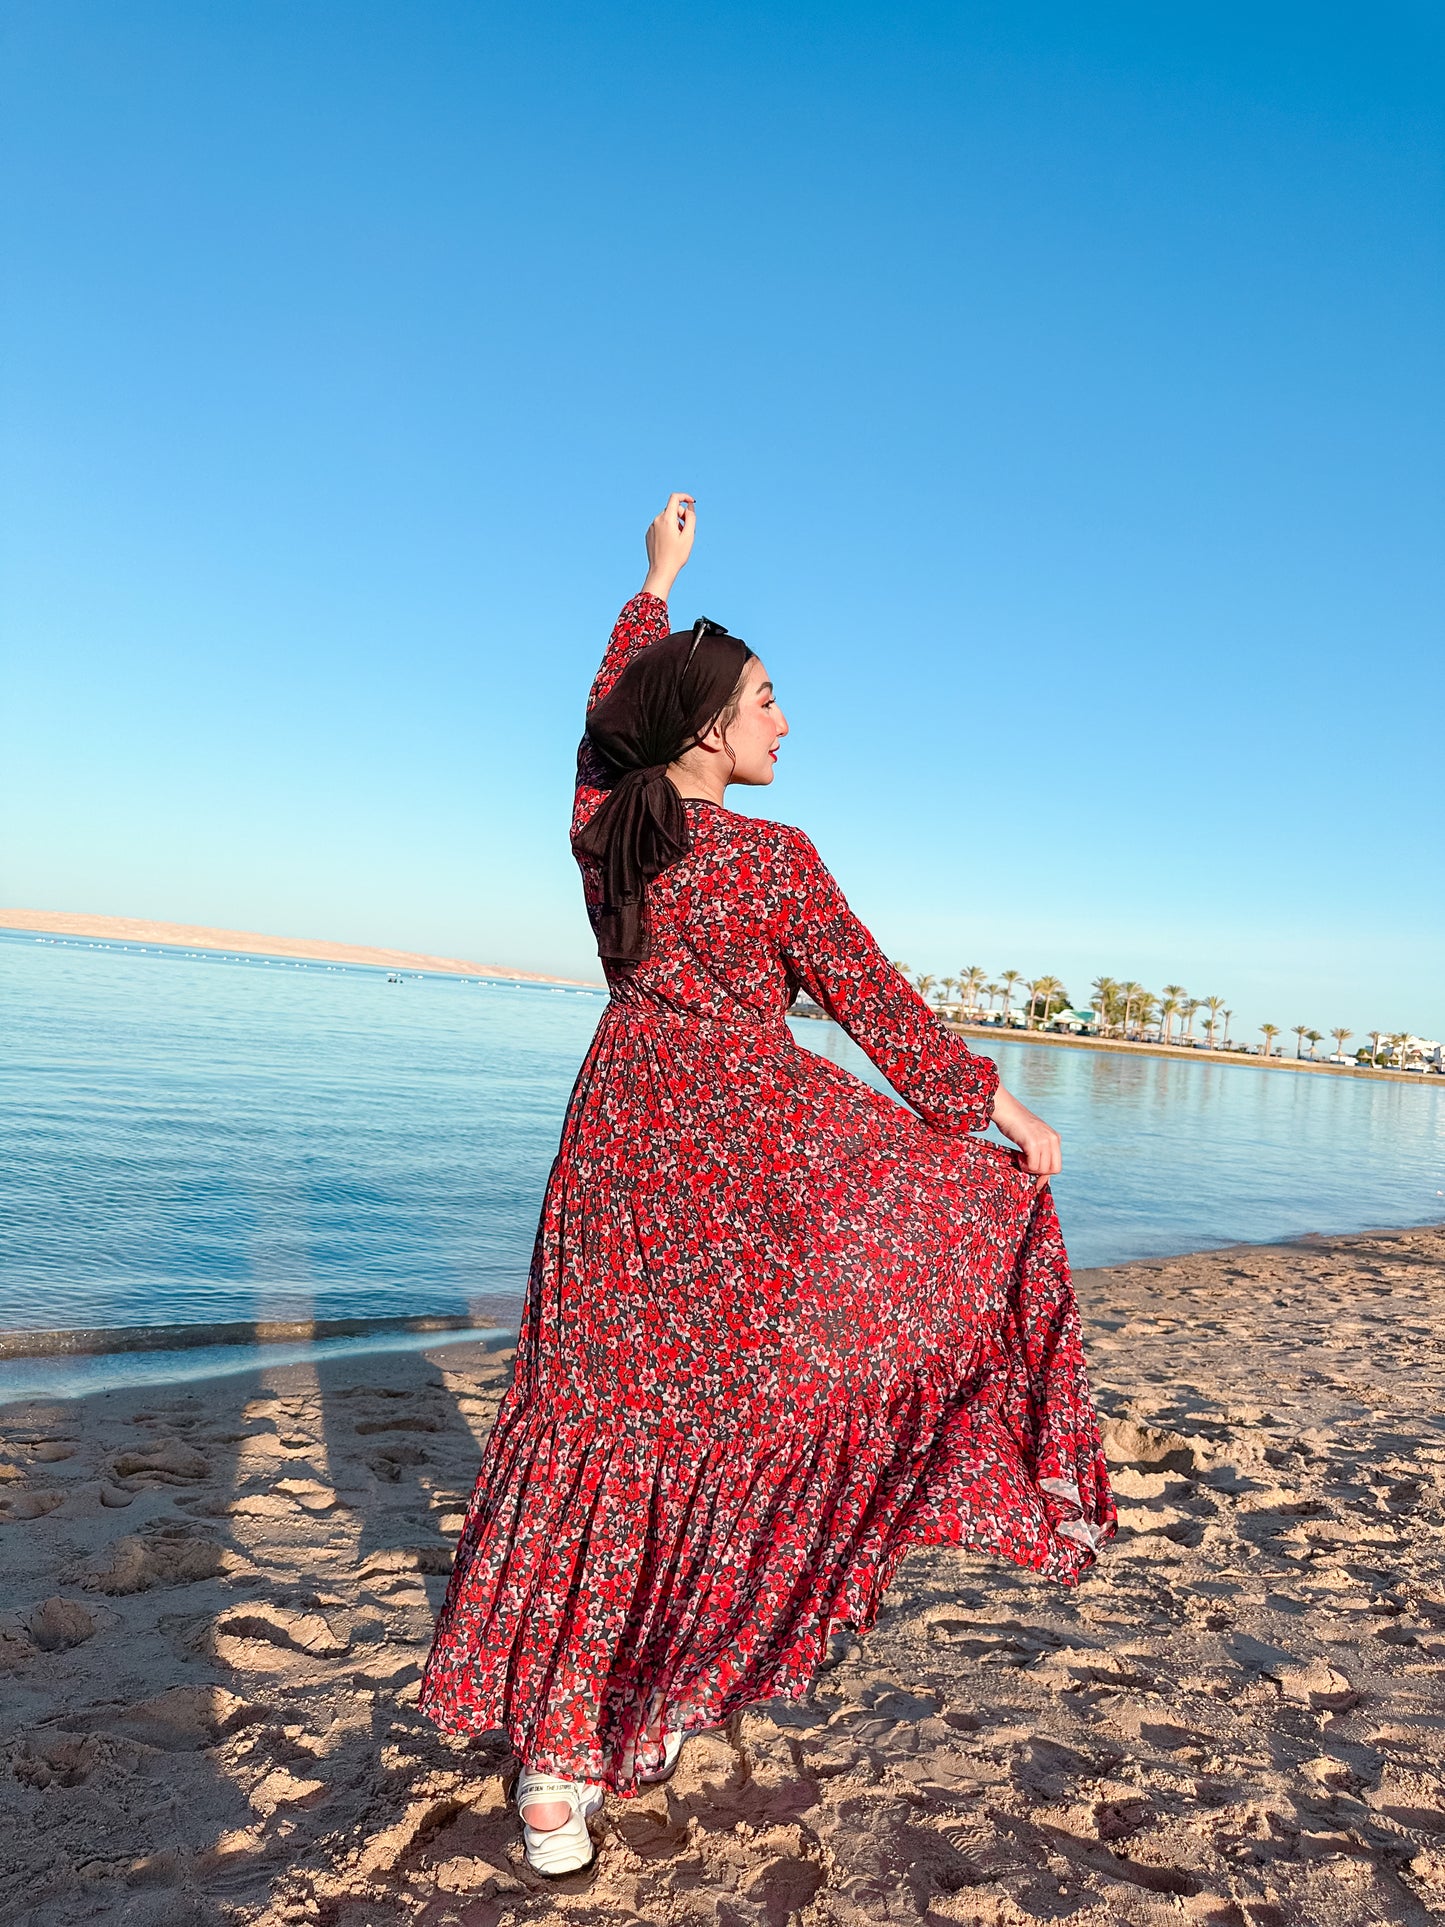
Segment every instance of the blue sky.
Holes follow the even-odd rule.
[[[1426,7],[719,5],[690,16],[610,5],[26,2],[6,10],[3,53],[5,646],[4,900],[403,946],[596,975],[564,831],[581,699],[615,610],[641,580],[641,530],[670,487],[697,492],[700,544],[673,611],[722,619],[764,654],[794,727],[773,790],[740,801],[807,829],[890,954],[941,973],[966,964],[1058,973],[1078,999],[1099,971],[1228,997],[1238,1030],[1265,1021],[1445,1031],[1441,776],[1442,72],[1439,14]]]

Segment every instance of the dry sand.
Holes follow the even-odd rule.
[[[550,1888],[526,1870],[504,1801],[501,1745],[451,1748],[416,1714],[417,1675],[482,1438],[506,1375],[506,1357],[477,1343],[4,1411],[4,1707],[0,1758],[0,1919],[33,1927],[85,1921],[166,1927],[218,1922],[495,1927],[497,1923],[757,1923],[1217,1923],[1217,1927],[1340,1927],[1445,1917],[1443,1464],[1445,1228],[1211,1254],[1084,1275],[1081,1286],[1124,1526],[1098,1572],[1073,1593],[953,1550],[911,1554],[867,1643],[843,1640],[806,1702],[765,1705],[690,1743],[671,1786],[607,1808],[598,1869]]]
[[[100,942],[244,954],[302,961],[333,962],[371,967],[497,978],[515,981],[576,984],[582,981],[384,947],[348,945],[321,939],[301,939],[132,918],[11,908],[0,910],[0,929],[32,932]]]

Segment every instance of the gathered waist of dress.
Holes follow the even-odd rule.
[[[705,1012],[665,1005],[651,1000],[625,1001],[612,998],[604,1008],[602,1022],[610,1020],[629,1026],[675,1030],[722,1030],[791,1039],[784,1011],[757,1011],[738,1006],[718,1012]]]

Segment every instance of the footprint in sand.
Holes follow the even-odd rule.
[[[820,1861],[797,1851],[808,1839],[799,1828],[783,1828],[756,1835],[746,1843],[749,1858],[772,1851],[778,1855],[745,1880],[740,1891],[743,1899],[758,1910],[770,1927],[795,1920],[800,1911],[809,1905],[826,1877]]]
[[[1058,1641],[1039,1628],[1029,1628],[1012,1619],[981,1624],[978,1618],[957,1618],[944,1608],[924,1615],[921,1624],[929,1641],[955,1648],[960,1657],[987,1663],[1025,1667]]]
[[[213,1746],[233,1733],[272,1717],[270,1709],[249,1701],[218,1686],[180,1686],[123,1707],[104,1707],[92,1713],[86,1723],[140,1744],[173,1753],[194,1752]]]
[[[454,1562],[451,1547],[435,1543],[424,1544],[379,1549],[369,1554],[356,1571],[356,1579],[363,1580],[399,1574],[442,1575],[449,1573]]]
[[[1123,1418],[1115,1418],[1104,1422],[1101,1432],[1106,1457],[1111,1466],[1142,1466],[1157,1470],[1193,1472],[1197,1469],[1196,1442],[1176,1432],[1158,1429]]]
[[[54,1595],[34,1607],[25,1621],[30,1638],[42,1652],[56,1652],[78,1647],[94,1636],[100,1625],[96,1615],[82,1602]]]
[[[25,1490],[17,1491],[13,1489],[0,1493],[0,1523],[22,1522],[42,1518],[64,1503],[65,1493],[55,1490]]]
[[[122,1537],[107,1548],[97,1563],[82,1571],[80,1580],[85,1589],[115,1596],[135,1594],[157,1586],[180,1586],[219,1576],[238,1563],[236,1557],[212,1539],[201,1535],[188,1525],[162,1523],[148,1529],[144,1534]]]
[[[366,1463],[378,1479],[391,1484],[400,1484],[404,1471],[431,1462],[431,1455],[419,1445],[405,1441],[398,1441],[369,1456]]]
[[[116,1483],[123,1486],[170,1485],[194,1484],[211,1477],[211,1464],[199,1450],[181,1440],[172,1438],[160,1441],[148,1448],[133,1448],[116,1453],[109,1462],[109,1470]]]
[[[1071,1797],[1076,1782],[1096,1781],[1111,1772],[1120,1764],[1121,1756],[1112,1750],[1099,1754],[1092,1754],[1036,1734],[1016,1749],[1011,1764],[1011,1774],[1015,1784],[1021,1791],[1039,1800],[1054,1803]]]
[[[1318,1711],[1345,1711],[1359,1704],[1361,1697],[1343,1673],[1321,1660],[1295,1662],[1277,1667],[1274,1672],[1284,1698]]]
[[[353,1638],[351,1627],[342,1621],[330,1619],[318,1611],[296,1611],[269,1603],[252,1607],[238,1607],[221,1614],[202,1631],[198,1643],[214,1660],[238,1672],[294,1673],[303,1661],[338,1658],[349,1651]]]
[[[130,1775],[144,1758],[140,1748],[131,1742],[102,1735],[60,1732],[41,1734],[32,1732],[21,1739],[11,1755],[11,1771],[20,1783],[41,1790],[53,1787],[76,1787],[84,1784],[99,1771]]]
[[[275,1480],[259,1490],[247,1492],[226,1501],[218,1510],[222,1516],[283,1522],[294,1520],[297,1509],[317,1519],[352,1507],[329,1483],[310,1477],[293,1476]]]
[[[18,1615],[8,1615],[4,1621],[0,1621],[0,1675],[21,1671],[36,1658],[37,1648]]]

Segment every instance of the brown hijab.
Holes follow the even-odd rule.
[[[602,873],[603,903],[592,917],[601,959],[616,962],[640,961],[648,953],[645,884],[690,850],[690,834],[683,800],[665,774],[667,766],[714,723],[731,698],[752,652],[745,643],[703,617],[689,631],[674,632],[647,647],[629,663],[608,695],[596,704],[587,720],[587,735],[611,778],[608,793],[590,821],[573,839],[575,853],[597,863]]]

